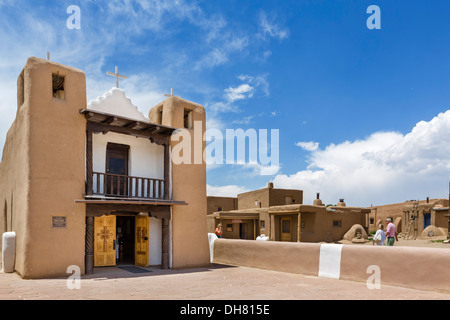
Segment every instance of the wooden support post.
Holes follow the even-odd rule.
[[[297,230],[297,242],[301,242],[301,214],[299,211],[298,215]]]
[[[269,216],[268,223],[268,240],[271,241],[272,241],[271,236],[271,223],[272,217],[269,213],[268,218]]]
[[[165,270],[169,269],[169,249],[170,245],[169,224],[170,219],[162,219],[162,256],[161,267],[164,271]]]
[[[86,194],[88,195],[92,195],[93,193],[93,136],[92,132],[89,128],[86,132]],[[99,189],[99,185],[97,185],[97,189]]]
[[[94,218],[93,216],[90,216],[86,217],[86,225],[85,246],[85,273],[88,274],[93,274],[94,264]]]
[[[170,177],[170,170],[171,166],[170,155],[170,144],[168,140],[164,145],[164,199],[166,200],[170,200],[170,188],[171,190],[170,184],[171,186]]]

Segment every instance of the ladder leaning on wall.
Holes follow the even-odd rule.
[[[409,222],[408,223],[405,231],[405,235],[402,237],[406,240],[408,240],[410,236],[411,230],[413,227],[417,218],[418,214],[418,202],[415,202],[411,214],[409,218]],[[414,234],[414,239],[416,239],[416,234]]]

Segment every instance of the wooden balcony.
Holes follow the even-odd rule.
[[[160,199],[169,200],[169,193],[166,182],[164,180],[158,179],[139,177],[114,174],[96,172],[92,172],[92,179],[87,178],[87,195],[92,196],[112,197],[126,199],[138,199],[145,200]]]
[[[115,201],[140,202],[147,202],[171,204],[186,204],[182,201],[172,201],[170,194],[170,138],[175,128],[152,123],[139,121],[101,112],[85,109],[80,112],[85,115],[87,120],[86,129],[86,189],[85,200],[90,202],[95,201],[104,201],[104,199],[99,200],[94,198],[108,198],[109,202]],[[107,173],[94,172],[93,159],[93,134],[98,133],[106,134],[112,132],[141,138],[148,139],[150,143],[154,143],[160,146],[164,146],[164,180]]]

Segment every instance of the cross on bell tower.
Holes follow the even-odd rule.
[[[107,75],[112,76],[116,78],[116,88],[119,88],[119,78],[123,79],[127,79],[127,77],[119,74],[118,71],[118,66],[115,66],[115,73],[107,72]]]
[[[174,95],[174,90],[175,89],[171,88],[171,94],[164,94],[164,96],[171,98],[169,97],[174,97],[181,98],[179,97]]]
[[[171,88],[171,94],[169,95],[170,94],[165,94],[166,97],[174,97],[174,90],[175,89]]]

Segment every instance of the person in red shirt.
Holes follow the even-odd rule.
[[[223,238],[223,233],[222,224],[219,224],[215,230],[215,234],[219,237],[217,238]]]

